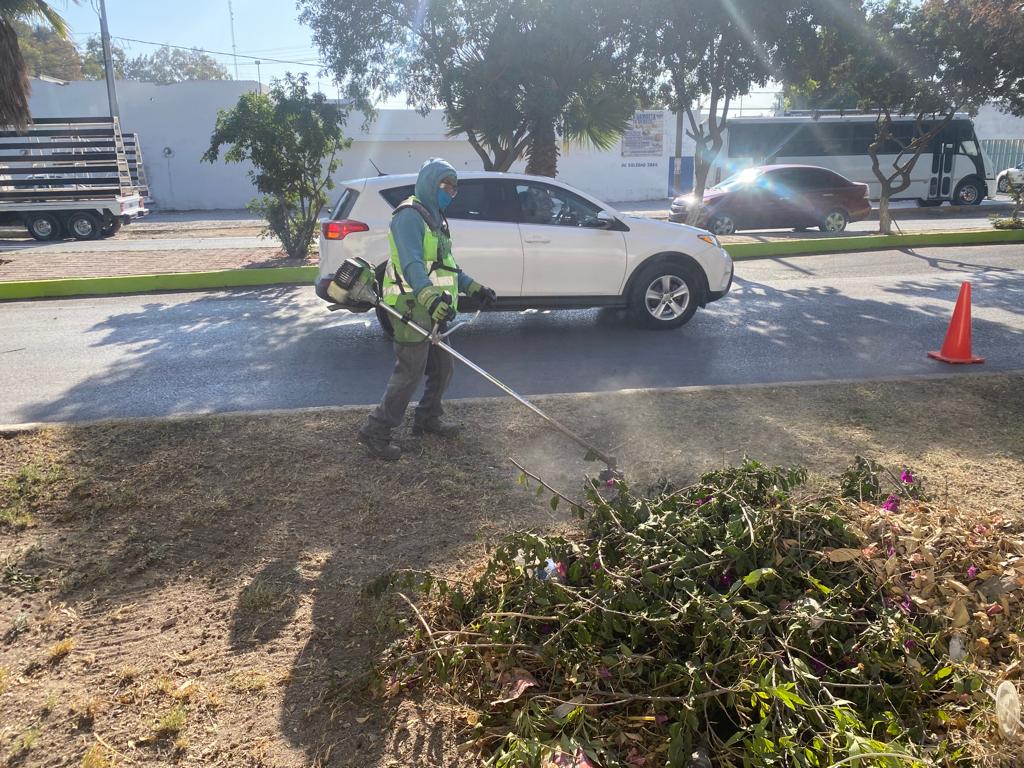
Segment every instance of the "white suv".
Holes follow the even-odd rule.
[[[498,294],[495,310],[570,309],[597,307],[627,307],[636,320],[649,328],[666,329],[684,325],[699,307],[723,297],[732,285],[733,262],[712,233],[686,226],[624,215],[586,194],[549,178],[491,172],[460,173],[458,195],[446,211],[450,224],[455,260],[469,275]],[[389,257],[388,232],[393,208],[413,193],[416,175],[387,175],[344,182],[339,202],[321,225],[317,295],[329,302],[325,287],[345,258],[360,257],[377,266],[379,278]],[[387,316],[378,310],[385,331],[391,331]],[[460,309],[474,309],[469,300],[460,300]]]

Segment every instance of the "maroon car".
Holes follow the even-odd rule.
[[[830,170],[814,166],[794,165],[764,165],[743,170],[705,191],[697,224],[718,235],[731,234],[739,230],[791,228],[802,229],[816,226],[825,232],[842,232],[849,222],[866,219],[871,211],[867,184],[853,182]],[[686,223],[695,200],[691,194],[674,198],[671,206],[670,221]]]

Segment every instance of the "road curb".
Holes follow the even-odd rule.
[[[201,272],[17,281],[0,281],[0,301],[81,296],[94,296],[175,291],[187,291],[282,285],[312,284],[318,273],[317,266],[298,266],[224,270]],[[875,235],[823,238],[756,243],[737,243],[724,246],[734,260],[743,260],[928,246],[959,246],[989,244],[1024,243],[1024,230],[985,230],[964,232],[919,233],[899,235]]]
[[[76,278],[0,282],[0,301],[5,300],[145,293],[161,291],[184,291],[276,285],[312,284],[317,274],[317,266],[300,266],[296,267],[276,267],[146,275]]]
[[[984,230],[982,231],[922,233],[895,235],[876,235],[788,240],[773,242],[728,244],[723,246],[734,260],[765,258],[785,256],[820,254],[932,246],[962,246],[987,244],[1024,243],[1024,230]]]

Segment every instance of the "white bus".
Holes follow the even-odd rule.
[[[767,164],[799,164],[826,167],[853,181],[868,184],[870,199],[878,200],[881,188],[874,175],[868,149],[876,134],[876,119],[873,114],[854,115],[788,116],[756,118],[735,118],[728,121],[724,147],[717,163],[716,175],[726,176],[746,167]],[[956,205],[979,204],[989,193],[989,181],[995,182],[995,170],[978,143],[972,120],[965,115],[957,115],[942,131],[918,160],[911,174],[911,185],[894,198],[918,200],[921,205],[940,205],[945,199]],[[891,132],[906,145],[917,134],[913,117],[894,117]],[[882,173],[891,173],[900,148],[894,140],[878,155]],[[922,128],[929,131],[930,123],[926,121]]]

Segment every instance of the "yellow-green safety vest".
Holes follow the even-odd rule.
[[[427,209],[414,195],[396,207],[393,215],[406,208],[412,208],[418,211],[426,224],[423,242],[423,259],[428,278],[432,284],[448,292],[452,296],[453,308],[457,310],[458,296],[458,280],[459,270],[452,254],[451,239],[446,226],[438,226],[434,224]],[[394,307],[399,306],[401,297],[406,296],[408,301],[402,302],[402,309],[412,309],[414,305],[413,291],[404,279],[397,247],[392,233],[389,230],[390,259],[385,271],[382,289],[384,302]]]

